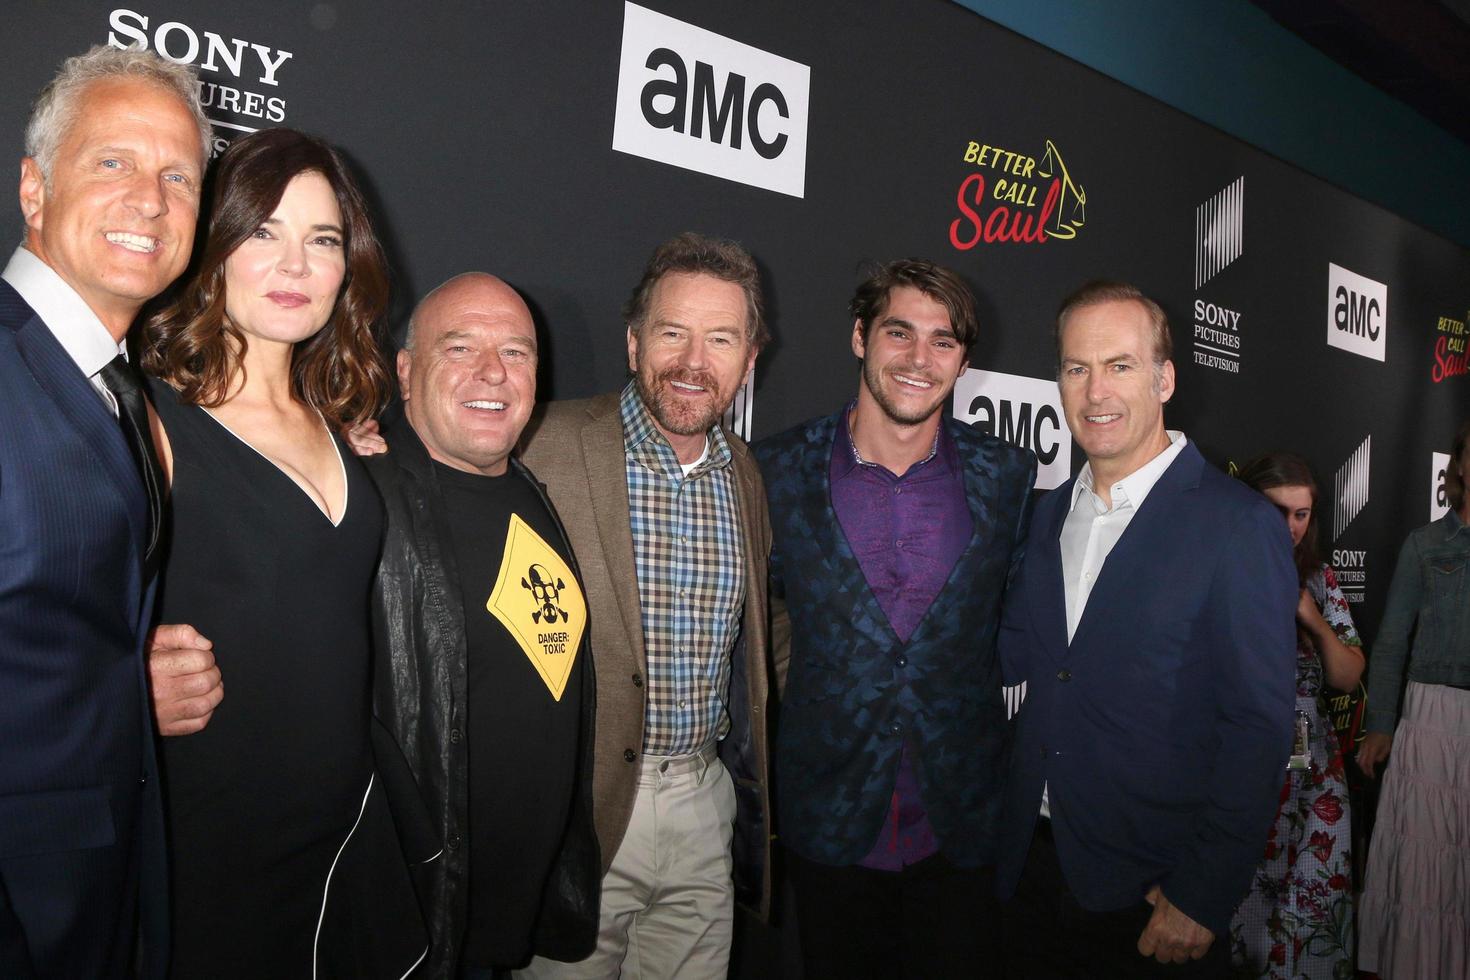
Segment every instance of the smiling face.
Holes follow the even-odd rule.
[[[312,337],[327,322],[338,298],[346,271],[345,238],[337,199],[327,179],[317,171],[299,173],[287,185],[272,215],[228,256],[224,264],[226,317],[249,338],[290,345]]]
[[[1156,369],[1152,359],[1151,325],[1144,306],[1134,301],[1110,301],[1082,307],[1069,316],[1061,335],[1059,388],[1066,418],[1076,441],[1084,449],[1099,485],[1108,485],[1136,471],[1169,445],[1163,422],[1163,406],[1174,392],[1174,369],[1171,361]]]
[[[121,339],[142,304],[165,289],[184,269],[190,254],[198,212],[203,171],[199,131],[194,118],[176,95],[150,82],[126,77],[95,81],[79,96],[76,113],[58,147],[49,186],[33,159],[22,161],[20,199],[27,226],[26,246],[73,288],[117,339]]]
[[[932,417],[947,401],[955,383],[967,364],[964,348],[955,336],[946,306],[915,288],[903,286],[891,290],[884,312],[878,316],[864,339],[862,320],[854,321],[851,350],[863,360],[862,385],[859,391],[859,412],[866,413],[870,405],[876,405],[891,422],[906,426],[919,425]]]
[[[1307,486],[1277,486],[1261,491],[1275,504],[1285,517],[1294,547],[1300,545],[1309,527],[1313,508],[1312,494]]]
[[[706,433],[719,421],[754,362],[756,353],[747,336],[747,302],[741,286],[704,274],[669,273],[657,282],[650,294],[647,315],[639,331],[628,330],[628,356],[638,393],[661,431],[683,463],[693,461],[703,448]]]
[[[491,276],[473,272],[451,280],[426,298],[414,315],[412,348],[398,353],[397,370],[407,419],[433,459],[462,471],[494,476],[506,473],[509,456],[527,422],[535,402],[537,351],[534,323],[526,305],[511,287]]]

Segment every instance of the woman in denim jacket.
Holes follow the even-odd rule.
[[[1359,969],[1376,972],[1384,979],[1470,976],[1470,751],[1470,495],[1465,492],[1470,471],[1470,424],[1467,420],[1456,435],[1445,479],[1451,510],[1440,519],[1411,533],[1401,549],[1370,667],[1367,733],[1358,754],[1359,767],[1370,777],[1393,748],[1393,761],[1386,771],[1370,850],[1361,910]],[[1396,717],[1406,658],[1408,666],[1402,718]]]

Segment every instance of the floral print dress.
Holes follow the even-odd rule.
[[[1333,980],[1353,977],[1353,908],[1350,851],[1350,821],[1343,755],[1323,700],[1323,668],[1314,643],[1299,629],[1297,659],[1297,711],[1309,724],[1310,769],[1287,771],[1277,816],[1266,842],[1264,859],[1255,871],[1249,892],[1230,923],[1232,962],[1235,976],[1279,980]],[[1344,645],[1361,646],[1347,603],[1331,569],[1325,565],[1305,585],[1327,621]]]

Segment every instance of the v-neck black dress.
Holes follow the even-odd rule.
[[[201,977],[311,977],[321,912],[339,854],[359,823],[373,770],[369,738],[370,588],[380,548],[383,521],[380,498],[361,465],[338,440],[347,486],[346,510],[336,527],[292,479],[200,407],[182,404],[170,385],[150,380],[151,392],[173,450],[172,527],[162,565],[158,623],[190,623],[213,642],[225,696],[202,733],[163,739],[164,784],[171,848],[173,980]]]

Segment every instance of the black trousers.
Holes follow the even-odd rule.
[[[808,861],[788,852],[796,903],[805,977],[809,980],[872,978],[876,980],[953,980],[1001,977],[998,926],[999,902],[994,895],[994,868],[959,869],[937,854],[897,872],[880,871],[857,866],[831,866]]]
[[[1225,980],[1229,975],[1229,935],[1216,937],[1205,957],[1182,964],[1161,964],[1153,957],[1144,958],[1137,950],[1138,939],[1151,917],[1152,907],[1142,899],[1136,906],[1102,913],[1081,908],[1065,882],[1047,821],[1042,820],[1034,836],[1016,895],[1002,907],[1008,980],[1212,980]]]

